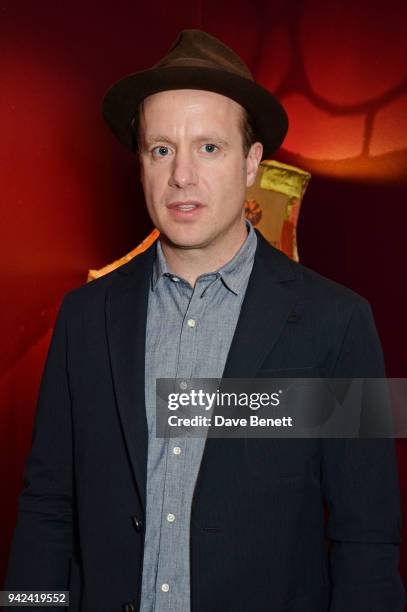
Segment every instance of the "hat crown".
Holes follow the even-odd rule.
[[[180,32],[177,38],[169,50],[168,54],[157,63],[154,68],[182,66],[190,67],[193,66],[199,66],[222,70],[233,73],[253,81],[254,79],[248,67],[238,55],[226,45],[207,33],[203,31],[195,29],[187,29]]]
[[[248,67],[238,54],[223,43],[204,31],[193,29],[185,29],[180,32],[165,56],[151,68],[127,75],[114,84],[105,94],[103,102],[103,114],[108,124],[121,143],[136,152],[138,146],[134,131],[136,116],[141,102],[149,96],[165,91],[183,89],[210,91],[230,98],[246,109],[249,114],[255,136],[263,145],[263,155],[267,158],[282,144],[288,128],[288,117],[282,105],[274,95],[255,81]]]

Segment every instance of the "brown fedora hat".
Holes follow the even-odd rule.
[[[135,152],[137,148],[132,126],[132,121],[142,100],[148,96],[163,91],[177,89],[196,89],[216,92],[235,100],[249,112],[256,139],[263,143],[263,157],[268,158],[277,150],[284,140],[288,127],[288,117],[283,107],[273,94],[255,82],[249,69],[239,56],[222,42],[205,32],[194,29],[188,29],[180,32],[167,55],[151,68],[126,76],[113,85],[104,96],[102,108],[103,116],[111,129],[120,142]]]

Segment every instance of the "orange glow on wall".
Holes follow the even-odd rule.
[[[291,162],[307,167],[314,173],[331,174],[337,177],[379,180],[398,179],[405,180],[407,140],[407,39],[405,25],[407,21],[407,4],[391,0],[385,5],[365,0],[356,3],[352,0],[324,3],[317,0],[310,0],[298,5],[298,12],[284,14],[264,45],[264,52],[257,68],[256,75],[263,84],[276,90],[287,109],[290,119],[290,128],[284,147]]]

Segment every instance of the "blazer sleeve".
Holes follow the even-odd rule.
[[[401,519],[398,476],[394,440],[381,438],[360,438],[346,439],[332,438],[322,440],[322,480],[324,493],[329,509],[327,536],[330,543],[330,575],[332,587],[331,612],[402,612],[405,608],[405,594],[398,568]],[[372,378],[385,376],[382,351],[369,303],[360,297],[347,316],[329,376],[334,377],[345,377]]]
[[[73,501],[71,401],[67,373],[67,343],[66,320],[67,300],[65,296],[58,313],[41,380],[33,431],[31,450],[24,468],[24,487],[20,496],[17,523],[15,528],[5,585],[5,590],[68,590],[69,564],[73,547]]]

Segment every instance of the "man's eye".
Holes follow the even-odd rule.
[[[152,154],[157,157],[166,157],[169,152],[169,148],[165,146],[158,146],[153,149],[152,150]]]
[[[202,147],[205,153],[214,153],[219,148],[214,144],[208,143],[204,145]]]

